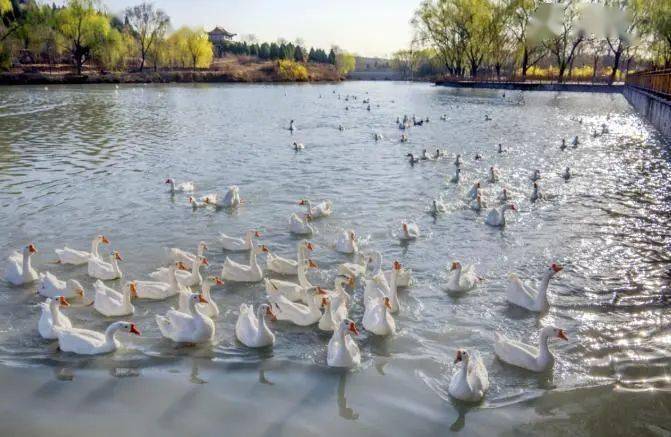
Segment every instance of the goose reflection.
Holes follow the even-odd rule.
[[[192,367],[190,375],[189,381],[194,384],[205,384],[208,382],[207,381],[199,377],[199,367],[196,360],[194,358],[192,361]]]
[[[259,383],[265,384],[268,385],[274,385],[274,383],[266,378],[264,369],[260,368],[259,371]]]
[[[349,373],[345,371],[341,375],[339,381],[337,395],[337,401],[339,412],[339,416],[347,420],[356,420],[359,418],[359,414],[351,408],[347,406],[347,400],[345,396],[345,390]]]

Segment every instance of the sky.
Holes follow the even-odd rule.
[[[363,56],[386,56],[409,45],[412,35],[410,20],[421,0],[153,0],[154,5],[168,13],[174,29],[183,25],[201,26],[208,30],[220,26],[237,35],[254,34],[261,41],[271,42],[281,38],[291,41],[302,38],[308,45],[327,49],[334,45]],[[102,0],[110,12],[119,13],[129,6],[138,4],[143,0]]]

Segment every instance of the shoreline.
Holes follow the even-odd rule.
[[[521,82],[489,82],[485,81],[481,82],[473,81],[452,81],[447,80],[443,81],[436,81],[434,85],[458,88],[489,89],[516,90],[527,91],[559,91],[582,92],[605,93],[622,93],[624,88],[623,84],[614,85],[600,84],[567,83]]]
[[[0,73],[0,86],[25,85],[115,84],[164,83],[325,83],[337,83],[343,81],[342,78],[329,75],[310,74],[309,80],[301,80],[289,81],[281,79],[277,74],[256,75],[252,76],[224,71],[169,71],[122,73],[109,73],[105,74],[89,73],[79,75],[70,73],[62,74],[51,74],[42,72],[26,73]]]

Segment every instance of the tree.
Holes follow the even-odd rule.
[[[140,65],[140,71],[143,71],[147,54],[158,40],[163,39],[169,24],[169,18],[161,9],[155,9],[151,3],[143,3],[136,6],[127,8],[125,12],[125,19],[137,40],[139,45]]]
[[[66,42],[66,47],[71,55],[77,74],[81,74],[83,66],[93,55],[96,50],[107,41],[110,36],[111,28],[109,18],[95,8],[92,0],[69,0],[66,6],[58,11],[56,15],[56,29]]]
[[[333,64],[331,65],[336,65],[336,54],[334,48],[332,48],[329,53],[328,58],[328,63]]]
[[[262,43],[259,49],[259,57],[262,59],[270,59],[270,45],[267,43]]]
[[[345,75],[351,71],[355,69],[356,64],[356,60],[354,55],[350,53],[342,51],[338,51],[338,52],[335,56],[335,65],[337,70],[341,75]]]
[[[546,49],[541,40],[537,30],[531,25],[541,0],[509,0],[508,6],[510,17],[509,28],[514,36],[517,43],[517,50],[520,56],[521,66],[522,80],[526,79],[527,73],[529,68],[535,66],[539,61],[545,57]]]
[[[280,55],[280,47],[274,42],[270,44],[269,53],[269,57],[271,60],[275,60],[279,59]]]
[[[306,61],[306,57],[305,50],[299,45],[298,44],[295,48],[294,53],[294,60],[301,63]]]
[[[666,67],[671,67],[671,2],[668,0],[633,0],[641,14],[643,30],[651,41],[650,47],[651,53],[655,56],[654,63],[661,62]]]
[[[582,4],[577,0],[567,0],[567,3],[547,4],[542,4],[538,9],[537,17],[541,18],[542,26],[541,32],[549,35],[543,40],[546,47],[555,59],[558,70],[558,81],[563,83],[565,71],[571,65],[576,54],[576,50],[585,39],[586,34],[582,20]]]
[[[170,50],[172,54],[173,63],[181,64],[182,67],[189,66],[194,70],[198,68],[208,68],[212,62],[213,56],[213,48],[207,34],[202,28],[192,29],[186,27],[182,27],[172,34],[168,39]]]

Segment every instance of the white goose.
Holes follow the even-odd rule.
[[[322,299],[322,305],[324,308],[324,312],[319,322],[319,329],[325,331],[332,331],[337,327],[339,323],[347,318],[349,312],[348,308],[352,297],[345,291],[343,287],[345,283],[352,287],[354,286],[354,278],[351,276],[340,275],[336,277],[334,291],[325,290],[329,296]]]
[[[312,287],[312,285],[307,278],[307,269],[312,268],[318,268],[317,264],[310,259],[304,259],[298,267],[298,283],[273,279],[264,278],[264,283],[266,292],[269,296],[281,294],[291,301],[303,301],[307,303],[307,297],[305,293],[307,289]]]
[[[201,240],[198,245],[197,249],[196,254],[191,253],[178,248],[166,248],[166,254],[168,258],[171,262],[181,262],[188,268],[192,268],[198,257],[203,257],[206,250],[208,250],[207,244]]]
[[[476,287],[480,280],[476,273],[473,265],[468,265],[462,268],[462,265],[458,262],[453,262],[451,268],[445,288],[448,292],[457,293],[469,291]]]
[[[176,183],[174,179],[170,178],[165,180],[165,184],[170,184],[170,193],[189,193],[195,191],[195,186],[193,181],[187,181],[179,183]]]
[[[254,246],[253,237],[260,238],[262,234],[258,231],[252,230],[247,230],[242,238],[232,237],[222,233],[219,234],[219,239],[225,249],[229,251],[235,251],[233,252],[251,250]]]
[[[431,212],[432,214],[436,215],[447,212],[447,207],[444,202],[440,199],[434,199],[433,201],[432,199]]]
[[[336,251],[346,254],[354,254],[359,250],[355,232],[349,228],[348,230],[344,230],[339,233],[336,239],[335,246]]]
[[[420,231],[418,226],[416,223],[412,223],[402,222],[402,233],[399,238],[404,241],[408,241],[417,239],[420,235]]]
[[[109,353],[114,351],[121,346],[120,342],[115,339],[115,334],[119,331],[140,335],[140,333],[135,324],[123,321],[120,321],[110,324],[104,333],[91,330],[75,328],[58,330],[59,348],[63,351],[83,355],[95,355]]]
[[[230,186],[221,203],[216,205],[230,208],[234,208],[240,205],[241,201],[239,193],[239,186]],[[205,202],[208,203],[207,199]]]
[[[389,282],[384,278],[384,275],[375,275],[372,280],[367,280],[365,289],[364,290],[364,306],[366,307],[372,304],[375,305],[375,300],[385,296],[389,298],[392,309],[392,313],[397,313],[400,309],[400,303],[398,299],[397,287],[398,276],[402,266],[398,261],[394,261]]]
[[[266,265],[268,270],[275,273],[283,275],[298,275],[298,267],[300,263],[307,258],[308,251],[312,251],[314,248],[312,244],[306,240],[302,240],[297,245],[297,260],[292,260],[278,256],[269,251],[267,252]]]
[[[191,294],[188,299],[189,307],[189,313],[185,313],[174,309],[169,310],[165,316],[156,315],[156,320],[162,335],[166,338],[178,343],[194,344],[211,342],[214,338],[215,330],[215,325],[211,318],[203,314],[198,304],[208,302],[199,294]]]
[[[134,314],[135,309],[131,302],[131,298],[137,295],[137,291],[136,284],[132,282],[126,282],[121,293],[107,286],[102,281],[98,280],[94,283],[95,296],[94,301],[94,309],[106,317],[116,317],[130,315]]]
[[[516,212],[516,207],[512,204],[506,204],[498,208],[494,208],[490,209],[485,220],[485,223],[491,226],[496,227],[504,227],[506,223],[505,216],[505,211],[509,209]]]
[[[486,204],[482,199],[481,195],[479,193],[475,199],[471,201],[470,206],[471,209],[478,212],[484,210],[482,209],[486,208]]]
[[[309,326],[318,323],[322,315],[319,304],[316,299],[317,295],[326,296],[326,292],[319,287],[313,287],[305,291],[309,302],[305,305],[291,301],[281,294],[272,295],[268,298],[276,308],[276,315],[277,319],[291,322],[299,326]]]
[[[222,272],[220,276],[225,280],[236,282],[258,282],[262,280],[264,275],[263,271],[257,261],[257,255],[269,251],[265,245],[261,245],[256,247],[250,251],[249,265],[244,265],[231,260],[230,258],[226,257],[223,267]]]
[[[211,287],[216,286],[214,285],[221,286],[225,283],[219,278],[215,276],[209,276],[203,280],[201,293],[200,293],[207,302],[199,304],[199,308],[203,314],[211,318],[215,318],[219,316],[220,312],[219,307],[213,299],[211,295]]]
[[[396,326],[395,321],[391,313],[392,309],[389,297],[385,296],[381,296],[381,297],[373,299],[366,304],[362,323],[364,328],[368,331],[376,335],[382,336],[393,335],[396,330]]]
[[[30,244],[23,249],[21,254],[18,252],[14,252],[9,258],[4,277],[9,282],[14,285],[20,285],[30,283],[38,279],[38,274],[36,270],[32,268],[31,261],[31,256],[37,252],[36,246],[34,244]]]
[[[275,340],[275,336],[268,326],[266,320],[266,316],[270,317],[274,320],[275,316],[270,305],[264,303],[259,306],[255,316],[252,305],[247,305],[243,303],[240,307],[240,311],[235,328],[236,338],[244,345],[251,348],[260,348],[274,345]]]
[[[509,273],[509,282],[506,291],[506,299],[511,303],[515,305],[520,306],[534,312],[541,312],[546,311],[549,307],[549,303],[547,297],[547,291],[550,279],[564,268],[554,263],[546,270],[538,289],[526,284],[514,273]]]
[[[502,203],[507,203],[509,200],[508,192],[506,188],[503,188],[501,192],[498,197],[498,200]]]
[[[548,344],[548,340],[555,337],[566,341],[569,340],[564,330],[548,326],[541,329],[538,348],[521,342],[510,339],[497,332],[494,347],[495,353],[500,360],[508,364],[526,369],[535,372],[542,372],[553,367],[554,363],[554,355],[549,351]]]
[[[478,194],[480,194],[481,186],[481,184],[478,180],[469,191],[468,193],[468,197],[472,200],[477,198]]]
[[[351,262],[343,263],[338,266],[338,274],[343,275],[348,275],[357,278],[364,276],[367,270],[366,257],[359,252],[354,255],[354,260]]]
[[[331,367],[353,368],[359,366],[361,362],[361,354],[358,346],[351,337],[350,334],[360,335],[356,325],[352,320],[346,319],[339,324],[338,329],[335,329],[331,338],[328,344],[327,353],[327,364]]]
[[[294,142],[292,146],[292,147],[295,151],[304,150],[305,148],[304,144],[302,143],[300,143]]]
[[[185,270],[180,269],[175,271],[175,275],[178,282],[182,285],[188,287],[198,286],[202,281],[202,275],[200,271],[201,267],[210,265],[207,258],[201,256],[198,263],[193,264],[190,272]],[[168,283],[170,280],[170,268],[162,267],[148,275],[155,280]],[[186,265],[181,263],[177,263],[182,267],[186,268]]]
[[[61,296],[68,298],[82,297],[84,293],[84,289],[78,281],[73,279],[68,279],[66,282],[59,279],[48,271],[44,273],[39,273],[40,280],[37,291],[41,295],[48,298],[54,298]]]
[[[302,220],[296,213],[292,213],[290,217],[289,224],[289,229],[292,234],[299,235],[309,235],[314,233],[314,227],[309,223],[311,220],[311,216],[306,214]]]
[[[489,388],[489,380],[487,370],[479,354],[475,351],[472,355],[464,350],[458,350],[454,364],[462,362],[462,366],[453,374],[448,389],[448,393],[453,397],[459,400],[467,402],[479,402],[484,397],[485,393]]]
[[[55,252],[59,259],[59,263],[75,265],[82,265],[87,263],[91,257],[101,259],[99,252],[99,246],[101,243],[105,244],[109,244],[109,240],[104,236],[101,235],[94,238],[91,243],[91,251],[89,252],[72,249],[66,246],[62,249],[55,249]]]
[[[333,205],[332,201],[328,200],[323,201],[314,206],[309,199],[304,199],[299,201],[299,205],[306,206],[307,211],[307,215],[311,216],[311,218],[315,218],[326,217],[331,215],[333,211]]]
[[[490,167],[489,176],[489,182],[491,183],[495,183],[499,181],[499,173],[497,169],[493,166]]]
[[[191,290],[179,284],[176,278],[176,265],[171,265],[169,268],[170,275],[168,283],[157,281],[134,281],[136,288],[136,296],[141,299],[162,300],[171,297],[180,293],[190,293]]]
[[[115,250],[110,256],[110,262],[105,262],[99,259],[91,258],[88,263],[88,275],[96,279],[107,280],[111,280],[119,278],[122,278],[123,274],[118,266],[118,262],[123,260],[119,252]]]
[[[202,201],[196,200],[193,196],[189,196],[187,199],[189,204],[191,205],[194,210],[204,207],[208,205],[209,204],[204,201]],[[216,195],[213,195],[215,199],[216,199]]]
[[[58,331],[61,329],[68,329],[72,328],[72,324],[69,318],[60,312],[60,307],[66,307],[70,305],[63,296],[59,296],[52,299],[48,299],[44,302],[40,303],[41,311],[41,315],[38,324],[38,330],[43,339],[54,340],[58,338]]]

